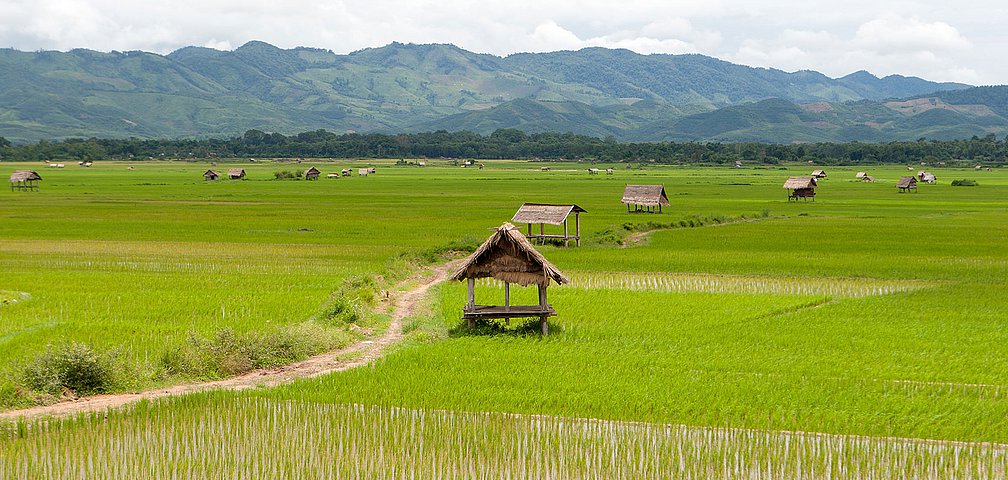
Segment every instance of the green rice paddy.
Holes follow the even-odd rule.
[[[812,171],[808,166],[732,169],[616,166],[615,175],[587,176],[585,164],[552,164],[548,173],[532,162],[486,161],[484,170],[441,166],[430,160],[424,169],[378,162],[376,175],[312,181],[274,181],[272,173],[293,165],[247,164],[248,181],[203,182],[206,163],[160,162],[100,163],[91,168],[45,169],[40,193],[4,193],[0,208],[0,391],[8,406],[26,403],[20,371],[53,345],[79,341],[132,365],[125,391],[184,380],[164,372],[162,357],[194,335],[208,337],[225,328],[240,333],[272,332],[319,321],[319,312],[346,279],[365,277],[388,281],[414,271],[407,260],[452,246],[479,243],[524,202],[576,203],[582,207],[582,248],[540,247],[545,256],[573,279],[571,285],[550,288],[550,300],[558,312],[550,337],[540,338],[517,321],[465,329],[459,317],[466,295],[463,284],[444,284],[428,300],[430,313],[406,320],[406,340],[372,366],[253,392],[201,395],[143,405],[104,417],[13,423],[0,433],[0,476],[113,478],[144,471],[160,478],[218,477],[310,478],[310,471],[376,478],[558,478],[610,477],[897,478],[996,477],[1005,473],[1008,427],[1008,173],[937,169],[939,182],[902,195],[893,186],[906,167],[871,168],[876,184],[854,181],[855,168],[830,168],[814,202],[787,203],[783,179]],[[673,204],[661,215],[627,214],[619,199],[626,183],[663,183]],[[477,303],[501,302],[504,287],[494,282],[479,283]],[[241,432],[213,449],[197,440],[208,432]],[[365,162],[316,163],[324,173],[363,166]],[[535,289],[512,288],[512,301],[534,303]],[[658,226],[639,242],[619,245],[620,237]],[[165,458],[187,458],[178,474],[168,475]],[[952,178],[976,178],[977,187],[951,187]],[[91,447],[113,456],[95,463]]]

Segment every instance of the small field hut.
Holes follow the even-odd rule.
[[[576,246],[580,246],[580,231],[579,214],[587,211],[574,204],[565,205],[524,203],[512,218],[512,223],[527,223],[527,230],[526,237],[532,241],[539,240],[544,243],[547,239],[554,239],[562,240],[565,247],[569,245],[570,240],[574,240]],[[556,225],[563,225],[563,235],[545,233],[545,224]],[[575,231],[573,236],[570,236],[567,221],[572,212],[575,216]],[[532,224],[539,224],[539,234],[532,234]]]
[[[220,176],[219,172],[217,172],[211,169],[210,169],[203,173],[205,181],[214,181],[218,180]]]
[[[923,171],[918,173],[918,178],[920,182],[931,183],[935,183],[936,179],[935,175],[929,172]]]
[[[918,182],[916,176],[902,176],[896,186],[898,188],[900,193],[905,193],[911,190],[915,192],[917,191],[917,186]]]
[[[229,179],[235,180],[239,179],[243,179],[246,177],[246,173],[244,169],[240,168],[230,168],[227,170]]]
[[[305,171],[305,180],[318,180],[321,173],[318,169],[313,166]]]
[[[815,177],[789,177],[782,188],[789,189],[788,201],[801,199],[806,201],[810,198],[814,201],[816,193],[817,182]]]
[[[41,177],[36,171],[30,170],[17,170],[10,175],[11,191],[38,191]]]
[[[812,172],[811,176],[817,179],[827,178],[828,175],[825,171],[820,169],[821,170],[816,170]]]
[[[661,206],[671,206],[663,185],[626,185],[621,202],[627,205],[627,212],[631,212],[631,205],[634,206],[633,212],[661,213]]]
[[[875,178],[869,175],[865,172],[858,172],[855,176],[856,179],[861,181],[864,182],[874,182]]]
[[[468,280],[468,295],[467,302],[463,309],[463,317],[470,327],[474,327],[477,319],[501,319],[538,317],[540,321],[540,329],[543,335],[548,334],[548,317],[557,315],[547,298],[547,288],[552,281],[560,285],[569,283],[569,279],[545,258],[514,225],[505,222],[479,247],[467,258],[450,279],[459,281]],[[480,305],[475,304],[475,279],[492,278],[504,283],[504,306]],[[510,305],[510,283],[516,283],[523,286],[537,285],[539,293],[539,304],[528,306]]]

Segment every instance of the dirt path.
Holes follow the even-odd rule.
[[[303,378],[308,378],[345,370],[370,363],[381,356],[387,347],[402,339],[402,320],[414,314],[420,302],[432,286],[445,280],[460,261],[453,261],[435,267],[432,272],[428,270],[400,283],[400,285],[417,282],[410,290],[391,292],[388,300],[382,304],[392,307],[391,321],[386,331],[381,337],[363,340],[342,349],[318,355],[302,361],[274,368],[257,370],[238,376],[220,380],[177,385],[140,392],[91,396],[54,404],[4,412],[0,412],[0,419],[30,418],[48,416],[66,416],[84,412],[96,412],[125,405],[142,400],[149,400],[210,390],[228,390],[235,391],[264,386],[272,386]]]

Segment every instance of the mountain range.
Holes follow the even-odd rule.
[[[642,55],[626,50],[595,48],[547,53],[520,53],[503,57],[475,53],[450,45],[392,44],[342,55],[316,48],[281,49],[263,42],[250,42],[230,52],[190,46],[165,55],[143,52],[99,52],[88,50],[22,52],[11,49],[0,50],[0,136],[16,142],[75,137],[203,138],[235,135],[251,129],[289,133],[318,129],[383,133],[465,129],[486,134],[500,128],[518,128],[529,132],[560,131],[630,140],[801,142],[805,141],[881,141],[924,137],[939,139],[1008,132],[1008,90],[1004,87],[976,87],[895,75],[880,78],[863,71],[835,79],[814,71],[789,72],[738,65],[702,55]]]

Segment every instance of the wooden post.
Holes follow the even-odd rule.
[[[576,234],[575,232],[576,238],[576,246],[580,247],[580,237],[579,216],[579,212],[578,212],[574,215],[576,215]]]
[[[474,288],[475,278],[467,278],[468,288],[468,297],[467,306],[472,308],[475,304],[474,299]]]
[[[510,311],[509,287],[509,283],[505,282],[505,309],[506,311]]]
[[[548,306],[546,289],[547,287],[542,285],[538,285],[539,301],[539,305],[545,310]]]
[[[548,335],[549,331],[548,320],[548,316],[545,316],[545,315],[540,317],[541,330],[541,334],[545,336],[546,335]]]
[[[528,223],[527,226],[527,237],[531,237],[532,233],[531,223]]]
[[[569,240],[568,227],[567,220],[565,217],[564,224],[564,246],[567,247],[569,246]]]
[[[544,245],[545,240],[544,235],[544,224],[542,223],[540,223],[540,230],[539,234],[540,236],[540,240]]]

